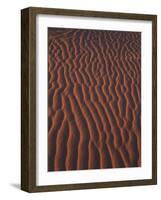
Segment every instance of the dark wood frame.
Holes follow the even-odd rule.
[[[153,15],[121,13],[103,12],[90,11],[72,10],[57,9],[47,8],[35,8],[32,7],[21,10],[21,189],[28,192],[38,192],[51,191],[64,190],[87,189],[97,188],[114,187],[130,186],[141,185],[150,185],[157,184],[157,16]],[[36,14],[62,15],[67,16],[77,16],[94,17],[107,18],[139,20],[147,20],[152,21],[152,179],[142,180],[119,181],[109,182],[90,183],[80,184],[56,185],[40,186],[36,186]]]

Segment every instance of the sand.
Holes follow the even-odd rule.
[[[48,171],[56,171],[94,169],[113,168],[138,167],[141,166],[141,33],[137,32],[127,32],[115,31],[50,28],[48,30]]]

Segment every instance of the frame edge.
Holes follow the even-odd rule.
[[[154,15],[152,21],[152,136],[153,134],[152,141],[152,177],[154,184],[157,184],[157,15]]]
[[[90,17],[111,18],[119,19],[120,18],[124,19],[143,20],[153,20],[153,18],[157,15],[152,14],[148,14],[134,13],[123,12],[101,11],[87,10],[69,9],[57,8],[39,7],[27,7],[32,13],[39,14],[51,14],[60,15],[71,16],[71,15],[83,17]]]
[[[28,68],[29,64],[29,9],[25,9],[21,10],[21,189],[28,192],[29,188],[29,151],[28,153],[29,145],[29,140],[28,136],[29,130],[29,104],[28,100],[29,96],[29,72]]]
[[[30,8],[26,8],[21,10],[21,190],[28,192],[32,192],[36,186],[36,160],[35,162],[36,156],[36,39],[35,35],[36,25],[35,23],[36,15],[32,13]]]

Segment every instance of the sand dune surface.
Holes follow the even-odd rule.
[[[48,31],[48,171],[56,171],[94,169],[112,168],[135,167],[141,166],[141,33],[137,32],[127,32],[99,30],[70,29],[58,28],[49,28]]]

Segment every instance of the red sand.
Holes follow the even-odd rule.
[[[98,30],[87,30],[69,29],[49,28],[48,33],[48,171],[70,170],[93,169],[110,168],[137,167],[141,165],[141,33],[135,32],[106,31]]]

